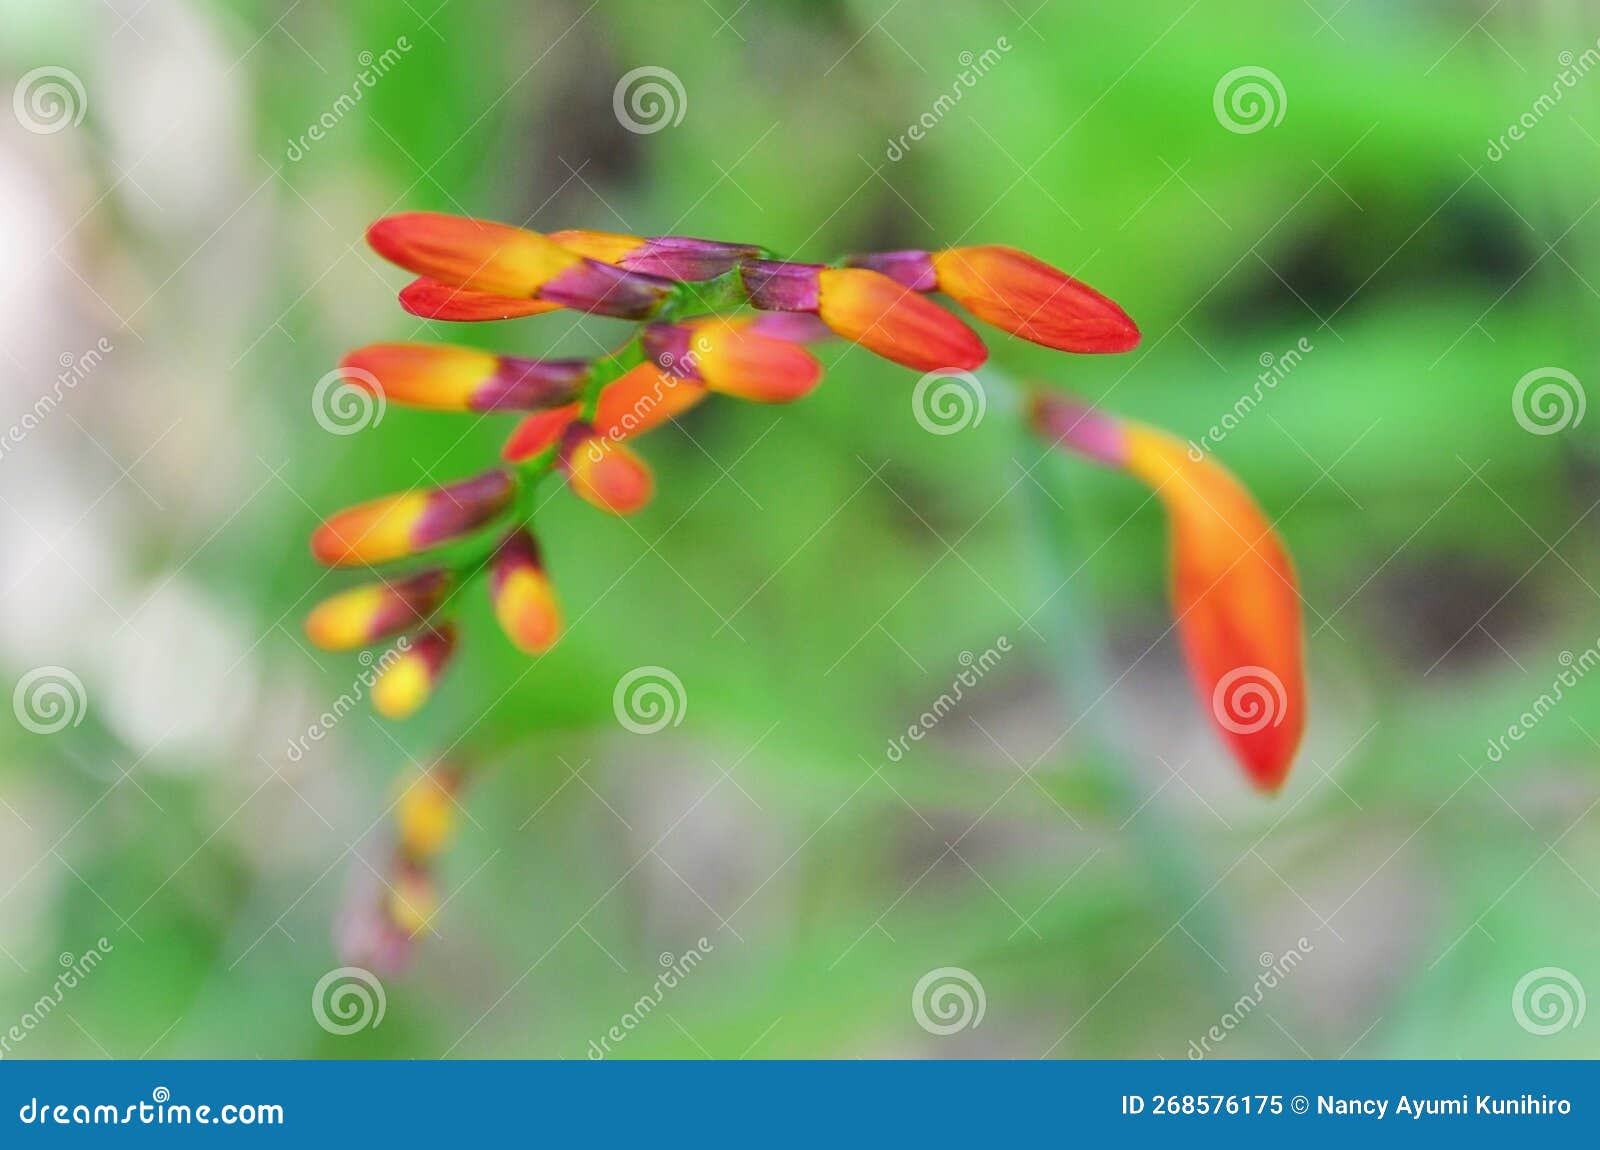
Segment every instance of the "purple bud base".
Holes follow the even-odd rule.
[[[929,252],[911,249],[886,252],[854,254],[846,258],[844,262],[847,266],[866,268],[886,275],[912,290],[920,292],[931,292],[937,289],[937,277]]]

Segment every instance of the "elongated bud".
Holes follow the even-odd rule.
[[[543,566],[539,549],[531,534],[523,528],[507,535],[494,556],[489,575],[490,593],[496,617],[506,635],[519,650],[530,655],[539,655],[550,649],[558,639],[562,628],[561,613],[550,581]]]
[[[653,493],[653,476],[645,463],[621,442],[606,439],[591,425],[577,420],[562,433],[559,464],[573,492],[597,508],[619,515],[632,514],[648,503]]]
[[[368,228],[368,242],[381,256],[410,271],[445,284],[495,296],[531,298],[592,313],[641,320],[653,315],[676,290],[671,281],[632,272],[584,257],[541,234],[503,224],[437,213],[417,212],[385,217]]]
[[[581,404],[573,403],[562,407],[529,415],[520,422],[502,448],[502,458],[509,463],[522,463],[558,446],[563,433],[581,414]]]
[[[447,768],[438,767],[410,779],[396,803],[396,819],[399,850],[407,857],[420,862],[439,854],[445,847],[454,832],[456,824],[456,800],[454,795],[459,783],[459,775]]]
[[[982,342],[970,328],[950,312],[922,298],[915,291],[881,273],[863,268],[832,269],[824,266],[749,259],[741,267],[746,296],[760,310],[814,312],[831,331],[899,364],[923,371],[950,368],[967,371],[981,365],[988,354]]]
[[[798,344],[758,333],[755,322],[748,319],[725,320],[720,318],[672,325],[661,324],[648,326],[641,337],[647,356],[665,372],[699,380],[713,390],[747,400],[769,403],[792,402],[809,392],[821,378],[821,365]]]
[[[1018,249],[996,244],[948,249],[933,253],[912,250],[864,254],[849,258],[851,265],[876,269],[918,292],[937,290],[951,296],[979,318],[1024,339],[1060,350],[1082,353],[1111,353],[1129,351],[1139,343],[1140,333],[1133,321],[1115,302],[1080,281]]]
[[[420,277],[399,292],[399,302],[406,311],[421,318],[458,322],[480,322],[513,319],[562,309],[562,305],[532,298],[504,296],[455,286],[427,277]]]
[[[349,650],[367,646],[421,625],[448,595],[454,580],[448,571],[436,567],[395,581],[365,584],[327,598],[312,609],[305,622],[305,632],[315,645],[327,650]]]
[[[379,661],[377,676],[372,686],[373,707],[386,718],[397,720],[408,717],[419,709],[431,694],[454,652],[456,644],[456,631],[453,624],[446,623],[438,627],[427,629],[410,638],[403,648],[398,646]]]
[[[323,523],[312,536],[311,546],[314,556],[325,565],[340,566],[381,563],[420,552],[463,535],[493,518],[511,502],[516,490],[512,475],[498,469],[454,484],[379,498],[338,512]]]
[[[580,393],[591,367],[583,360],[535,360],[512,356],[501,356],[457,345],[417,343],[373,344],[348,353],[341,362],[346,382],[364,390],[378,392],[390,401],[423,408],[452,411],[539,410],[573,401]]]
[[[1090,410],[1068,399],[1038,396],[1031,407],[1034,426],[1048,438],[1097,461],[1125,470],[1152,487],[1167,513],[1171,536],[1173,609],[1191,673],[1217,729],[1258,789],[1275,792],[1287,777],[1303,733],[1306,715],[1300,600],[1291,560],[1274,528],[1243,486],[1221,465],[1162,431]]]

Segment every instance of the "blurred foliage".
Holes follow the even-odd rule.
[[[192,160],[236,167],[258,258],[231,269],[248,313],[223,329],[157,300],[134,321],[144,341],[178,358],[210,329],[231,369],[208,379],[277,480],[241,511],[141,523],[136,560],[156,577],[181,567],[244,614],[265,682],[307,684],[290,717],[258,723],[238,751],[179,771],[157,747],[129,787],[92,763],[133,761],[100,718],[59,737],[0,734],[7,802],[39,825],[7,886],[44,890],[41,927],[1,980],[4,1024],[47,987],[53,956],[110,935],[115,953],[16,1056],[581,1056],[654,979],[660,955],[712,942],[710,959],[617,1049],[620,1056],[1013,1055],[1178,1057],[1250,988],[1261,955],[1310,939],[1313,954],[1218,1051],[1223,1056],[1596,1056],[1594,1025],[1539,1039],[1517,1027],[1507,1000],[1524,971],[1560,965],[1600,992],[1600,820],[1593,816],[1600,709],[1587,682],[1497,763],[1484,750],[1596,636],[1596,465],[1589,424],[1538,437],[1512,419],[1511,387],[1538,366],[1591,367],[1599,227],[1588,190],[1600,155],[1600,80],[1588,76],[1499,163],[1484,152],[1594,37],[1580,4],[1052,4],[813,2],[315,4],[157,3],[123,30],[100,4],[23,6],[0,54],[8,79],[47,58],[80,69],[92,98],[83,165],[105,197],[91,218],[155,283],[184,273],[188,250],[139,220],[92,103],[99,69],[182,19],[199,25],[243,89],[238,153]],[[711,403],[643,444],[660,480],[657,502],[629,523],[554,496],[538,522],[572,632],[533,669],[499,637],[484,602],[466,610],[464,654],[429,709],[393,729],[354,715],[303,765],[284,763],[281,740],[348,687],[359,668],[298,643],[297,617],[340,581],[315,569],[302,543],[318,513],[416,481],[469,474],[495,455],[508,423],[390,409],[378,429],[335,439],[313,422],[307,394],[348,345],[433,337],[531,354],[588,354],[612,329],[559,316],[463,329],[417,323],[392,303],[404,277],[363,249],[364,224],[398,209],[438,209],[557,227],[748,239],[801,259],[861,248],[1011,242],[1081,275],[1129,308],[1147,339],[1124,358],[1069,358],[992,334],[987,417],[959,436],[928,436],[910,415],[911,374],[849,345],[824,345],[824,386],[788,410]],[[1206,727],[1167,629],[1162,518],[1135,484],[1044,453],[1014,426],[1017,383],[1040,380],[1197,439],[1297,340],[1315,349],[1217,449],[1278,521],[1300,568],[1309,629],[1313,716],[1303,761],[1276,800],[1251,797]],[[346,1039],[323,1034],[307,1007],[350,876],[378,861],[395,780],[442,753],[483,771],[443,877],[447,902],[378,1028]],[[988,994],[983,1026],[943,1040],[916,1028],[907,999],[919,975],[948,964],[973,970]],[[618,676],[641,663],[671,667],[688,690],[683,726],[648,738],[619,731],[610,708]],[[1270,67],[1287,92],[1283,123],[1249,135],[1219,127],[1211,97],[1221,75],[1245,63]],[[688,95],[681,125],[636,136],[611,111],[616,78],[642,63],[671,69]],[[890,763],[886,744],[1001,634],[1016,649],[935,736]],[[404,38],[412,47],[327,137],[290,163],[285,150],[350,85],[361,54]],[[986,47],[1011,49],[900,162],[884,152]]]

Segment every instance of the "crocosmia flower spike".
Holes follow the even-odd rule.
[[[922,292],[939,291],[952,297],[979,318],[1017,336],[1054,349],[1082,353],[1128,352],[1138,344],[1141,334],[1132,320],[1115,302],[1071,276],[1018,249],[997,245],[983,245],[932,252],[909,250],[850,256],[850,264],[878,270],[910,289]]]
[[[1170,525],[1173,609],[1188,665],[1220,734],[1258,789],[1274,792],[1284,783],[1302,737],[1306,715],[1302,617],[1294,570],[1280,538],[1258,505],[1234,476],[1207,455],[1194,456],[1188,446],[1162,431],[1102,413],[1062,397],[1039,395],[1032,404],[1033,425],[1043,436],[1095,461],[1124,470],[1149,485],[1163,505]]]

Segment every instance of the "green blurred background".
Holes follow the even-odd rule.
[[[5,1052],[9,1057],[584,1057],[677,956],[706,940],[707,958],[614,1048],[621,1057],[1010,1056],[1179,1058],[1232,1012],[1216,1057],[1597,1056],[1600,1024],[1527,1025],[1525,974],[1555,966],[1569,996],[1600,987],[1600,704],[1583,681],[1499,756],[1487,750],[1599,637],[1594,419],[1532,435],[1512,407],[1517,381],[1543,367],[1591,377],[1599,240],[1600,76],[1586,74],[1600,16],[1592,3],[1065,3],[891,0],[256,3],[219,0],[0,0],[2,95],[48,65],[80,81],[61,131],[0,114],[0,426],[15,426],[100,339],[112,349],[0,458],[0,658],[7,692],[36,667],[68,668],[84,688],[75,724],[50,735],[0,723],[0,1031],[35,1009],[69,959],[108,941],[105,959]],[[357,708],[297,762],[285,749],[358,678],[357,661],[310,650],[298,627],[311,602],[348,582],[314,567],[304,542],[320,513],[415,482],[469,475],[491,462],[511,422],[401,410],[347,437],[323,430],[310,396],[344,349],[380,339],[444,338],[528,354],[591,354],[622,326],[560,317],[430,331],[393,302],[406,277],[364,248],[366,223],[411,208],[562,227],[745,240],[818,261],[848,250],[993,242],[1019,245],[1097,285],[1136,316],[1146,340],[1125,357],[1067,357],[988,331],[984,418],[956,435],[929,435],[912,412],[914,375],[848,344],[823,344],[824,386],[789,409],[713,402],[642,444],[660,482],[656,502],[629,522],[553,497],[538,524],[572,630],[530,673],[474,595],[460,659],[423,713],[394,725]],[[1254,490],[1297,558],[1307,608],[1312,719],[1286,791],[1257,797],[1222,751],[1168,633],[1162,517],[1137,484],[1045,452],[1016,428],[1016,381],[1039,380],[1197,439],[1301,339],[1312,349],[1215,450]],[[312,988],[339,963],[334,924],[384,866],[395,787],[444,753],[480,775],[439,876],[443,905],[404,975],[385,974],[383,1022],[343,1037],[317,1025]],[[646,737],[620,727],[611,698],[620,677],[643,664],[670,668],[685,688],[680,724]],[[984,1018],[946,1037],[917,1024],[912,988],[944,966],[983,986]],[[677,77],[682,121],[634,133],[612,108],[619,79],[645,65]],[[1002,636],[1013,649],[927,738],[893,762],[887,745]],[[1232,131],[1213,106],[1219,82],[1241,66],[1271,71],[1279,120]],[[908,148],[890,148],[987,48],[993,65]],[[389,49],[388,70],[315,142],[294,144]],[[1294,949],[1304,957],[1279,985],[1255,994],[1264,964]]]

